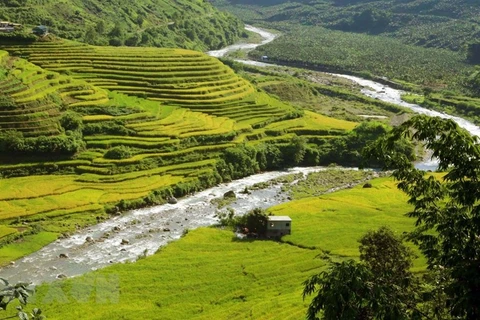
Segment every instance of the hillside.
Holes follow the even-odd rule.
[[[477,41],[480,34],[480,5],[479,1],[463,0],[325,0],[304,1],[262,0],[258,1],[244,0],[215,0],[217,5],[234,13],[246,21],[253,23],[267,22],[278,25],[289,24],[319,26],[342,31],[383,35],[400,39],[405,43],[428,47],[445,48],[456,51],[465,49],[466,44],[472,41]]]
[[[37,246],[53,240],[58,234],[71,232],[77,227],[99,221],[111,213],[165,202],[171,196],[178,197],[226,181],[264,170],[301,164],[318,165],[320,152],[332,141],[342,138],[356,126],[355,122],[344,121],[297,109],[257,89],[218,60],[199,52],[181,49],[95,47],[67,40],[51,42],[38,42],[28,45],[7,45],[1,53],[0,64],[5,71],[0,75],[0,149],[3,153],[0,159],[0,186],[0,219],[5,231],[0,237],[0,244],[9,243],[20,237]],[[25,253],[14,249],[0,254],[0,264],[5,263]],[[26,251],[39,249],[31,247]]]
[[[9,0],[0,2],[0,20],[7,20],[33,26],[41,24],[46,25],[51,33],[63,38],[72,39],[98,45],[114,45],[172,47],[178,47],[202,50],[219,48],[236,41],[243,34],[243,26],[241,22],[230,14],[220,12],[211,6],[209,2],[201,0],[145,0],[129,2],[116,0],[112,1],[88,0],[70,0],[61,2],[50,0]]]

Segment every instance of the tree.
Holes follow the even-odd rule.
[[[381,227],[376,232],[371,231],[362,237],[359,242],[360,260],[364,262],[371,271],[378,277],[384,277],[383,281],[388,281],[400,279],[407,280],[412,276],[409,270],[412,265],[413,252],[403,244],[401,240],[387,227]]]
[[[307,311],[307,319],[312,320],[318,319],[317,315],[323,310],[323,319],[411,319],[419,316],[420,312],[417,308],[416,293],[418,289],[415,279],[410,270],[413,254],[390,229],[383,227],[376,231],[369,232],[360,239],[360,262],[349,260],[339,263],[332,263],[330,269],[313,276],[305,281],[303,294],[304,298],[309,295],[316,293]]]
[[[268,215],[264,210],[260,208],[256,208],[250,211],[244,215],[238,216],[235,215],[235,211],[228,207],[226,212],[221,212],[217,214],[220,219],[220,225],[225,226],[231,227],[235,230],[247,231],[248,234],[253,235],[253,234],[263,236],[266,234],[268,219]]]
[[[333,263],[329,270],[321,272],[320,274],[314,275],[303,283],[304,287],[303,298],[316,292],[316,295],[311,302],[307,311],[307,320],[314,320],[318,319],[317,314],[323,310],[323,319],[336,319],[340,320],[361,319],[368,319],[370,311],[369,310],[367,297],[371,297],[373,292],[371,284],[365,280],[374,278],[366,266],[352,260],[348,260],[340,263]]]
[[[40,309],[34,308],[30,314],[30,316],[23,310],[23,306],[27,305],[28,299],[34,290],[28,288],[29,284],[27,283],[18,283],[14,285],[10,284],[6,279],[0,278],[0,310],[6,310],[8,305],[17,299],[21,306],[17,306],[17,316],[22,320],[40,320],[45,319]]]
[[[467,50],[467,58],[469,62],[475,64],[479,64],[480,62],[480,43],[472,43],[468,45]]]
[[[100,35],[102,35],[104,34],[106,30],[106,26],[104,20],[100,20],[99,23],[98,21],[95,27],[95,31]]]
[[[428,260],[428,269],[442,268],[445,274],[444,291],[447,297],[446,304],[452,316],[464,319],[480,319],[480,313],[480,153],[479,138],[472,136],[451,120],[421,116],[416,116],[397,127],[388,135],[368,147],[364,152],[369,156],[384,161],[386,168],[395,169],[392,176],[399,181],[398,188],[405,192],[415,209],[407,215],[416,219],[416,229],[409,237],[421,250]],[[396,140],[406,138],[423,142],[426,148],[433,151],[433,156],[438,159],[438,170],[446,173],[442,176],[428,174],[423,171],[415,169],[412,163],[403,155],[396,152],[393,146]]]
[[[126,35],[126,33],[125,28],[123,24],[116,24],[113,29],[112,29],[108,35],[113,38],[117,38],[124,39]]]
[[[63,113],[60,119],[60,123],[62,127],[66,130],[77,131],[81,131],[83,127],[83,122],[82,117],[77,113],[72,111],[68,111],[64,113]]]
[[[95,44],[98,36],[96,29],[92,26],[89,26],[86,30],[85,32],[84,41],[89,44]]]
[[[109,159],[126,159],[131,157],[132,156],[132,152],[131,148],[121,145],[123,146],[118,146],[110,148],[104,155],[104,158]]]
[[[305,138],[294,135],[290,141],[290,142],[285,151],[286,154],[285,157],[290,162],[287,164],[298,165],[302,162],[305,155],[307,146]]]

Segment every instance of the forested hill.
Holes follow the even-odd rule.
[[[474,0],[314,0],[310,1],[298,0],[216,0],[216,4],[229,10],[242,17],[245,21],[254,22],[264,21],[281,23],[286,22],[300,23],[306,25],[319,25],[330,28],[344,31],[386,35],[401,39],[407,43],[430,47],[437,47],[455,50],[462,50],[468,42],[474,41],[480,37],[480,1]]]
[[[0,20],[7,20],[24,24],[35,25],[43,24],[50,28],[50,32],[64,38],[73,39],[92,44],[101,45],[153,46],[164,47],[178,47],[201,50],[219,48],[236,41],[243,31],[243,25],[238,19],[227,13],[221,12],[214,8],[208,1],[200,0],[137,0],[133,1],[117,0],[67,0],[63,1],[49,0],[5,0],[0,2]]]

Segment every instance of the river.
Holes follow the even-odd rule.
[[[436,116],[447,119],[452,119],[461,127],[467,130],[473,135],[480,136],[480,128],[471,122],[462,118],[427,109],[415,104],[408,103],[402,100],[401,97],[404,93],[404,91],[392,88],[377,82],[350,75],[336,74],[330,74],[332,75],[348,79],[357,84],[363,87],[361,91],[364,95],[381,100],[382,101],[408,108],[417,113],[432,116]],[[247,25],[246,29],[250,31],[255,32],[261,35],[263,39],[261,43],[255,44],[237,44],[233,46],[227,47],[221,50],[207,52],[212,56],[217,57],[223,57],[229,52],[240,50],[252,50],[259,46],[273,41],[277,35],[263,29]],[[257,61],[253,60],[235,59],[235,61],[254,66],[264,67],[281,66],[276,64]]]
[[[255,184],[268,181],[291,174],[301,173],[305,175],[311,172],[326,170],[322,167],[298,168],[269,172],[254,175],[217,186],[181,199],[175,204],[167,204],[131,211],[80,231],[69,237],[54,242],[4,268],[0,271],[1,277],[13,282],[17,281],[37,283],[52,281],[58,278],[75,276],[113,264],[136,260],[141,256],[154,254],[160,247],[164,246],[169,242],[180,238],[186,229],[193,229],[204,226],[210,226],[219,222],[216,214],[219,208],[210,201],[216,198],[220,198],[228,191],[234,191],[238,199],[229,205],[238,214],[243,214],[257,207],[266,208],[288,201],[287,195],[281,191],[282,184],[273,184],[263,189],[250,190],[251,194],[242,194],[243,190]]]
[[[222,197],[225,192],[232,190],[238,195],[238,200],[230,205],[239,215],[257,207],[266,208],[287,201],[286,195],[282,193],[280,183],[260,190],[255,190],[249,195],[241,194],[243,189],[257,183],[267,181],[293,173],[307,173],[325,169],[317,166],[317,168],[295,168],[284,171],[269,172],[255,175],[218,186],[181,199],[174,205],[169,204],[132,211],[80,231],[70,237],[58,240],[0,270],[1,277],[14,281],[24,281],[36,284],[47,281],[52,281],[58,278],[75,276],[113,264],[136,260],[139,256],[152,254],[169,242],[180,238],[185,230],[215,224],[219,221],[216,217],[217,207],[211,203],[212,199]],[[413,104],[406,103],[401,100],[402,91],[371,81],[352,76],[336,74],[337,76],[346,78],[363,86],[362,93],[375,98],[409,108],[418,113],[452,119],[473,134],[480,135],[480,131],[478,127],[466,120],[429,110]],[[257,44],[237,44],[220,50],[207,52],[212,56],[221,57],[229,52],[237,50],[251,50],[260,45],[274,40],[276,35],[262,29],[246,25],[247,30],[261,34],[263,41]],[[270,64],[249,60],[236,60],[243,63],[261,66],[273,66]],[[435,166],[435,161],[420,163],[419,168],[430,169]],[[62,259],[59,255],[65,255]]]

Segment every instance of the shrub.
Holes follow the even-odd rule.
[[[63,114],[60,120],[60,123],[62,127],[66,130],[77,131],[81,130],[83,127],[83,123],[82,119],[80,115],[74,112],[70,111],[68,111]]]
[[[125,146],[118,146],[110,149],[104,154],[104,158],[111,159],[126,159],[131,157],[132,156],[132,152],[130,148]]]

